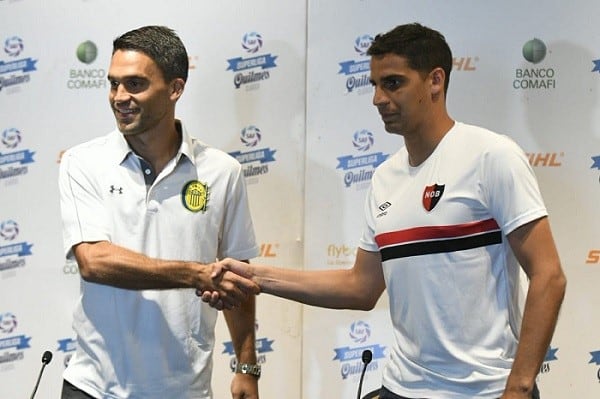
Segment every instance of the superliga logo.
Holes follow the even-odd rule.
[[[32,255],[31,249],[33,245],[24,241],[20,242],[14,242],[19,235],[19,225],[13,220],[0,221],[0,272],[12,269],[23,267],[26,265],[25,257]]]
[[[359,189],[366,188],[371,178],[376,167],[388,158],[389,154],[385,154],[381,152],[373,152],[375,153],[362,154],[357,156],[349,155],[337,156],[338,164],[335,169],[341,169],[345,171],[343,181],[346,188],[355,186]],[[356,150],[362,153],[367,152],[374,144],[374,135],[366,129],[356,131],[353,135],[352,144]]]
[[[12,59],[6,62],[0,60],[0,92],[4,88],[15,86],[14,89],[30,81],[30,72],[36,71],[36,64],[38,60],[35,60],[31,58],[23,58],[12,60],[13,59],[19,57],[25,48],[24,41],[18,36],[12,36],[5,39],[4,44],[4,53]]]
[[[556,88],[556,74],[554,68],[533,67],[531,68],[517,68],[515,71],[515,78],[513,81],[513,88],[524,90],[547,89],[552,89]],[[535,65],[541,63],[545,58],[548,52],[545,43],[537,37],[528,41],[523,45],[522,54],[525,60]]]
[[[266,147],[265,148],[253,149],[247,152],[239,151],[230,152],[229,154],[238,160],[243,167],[243,173],[245,178],[256,178],[269,172],[269,163],[274,162],[275,160],[274,155],[277,150]],[[243,128],[240,133],[240,141],[247,147],[253,148],[258,146],[262,138],[262,132],[256,125],[250,125]],[[255,183],[255,180],[248,180],[248,183]]]
[[[361,374],[363,366],[362,357],[363,351],[370,350],[372,354],[372,361],[367,365],[366,372],[371,372],[379,369],[379,361],[385,358],[385,351],[386,347],[379,344],[366,344],[371,338],[371,325],[361,320],[352,323],[349,328],[349,337],[355,344],[341,347],[334,348],[335,356],[332,360],[341,362],[340,371],[343,380],[351,376]]]
[[[0,135],[0,144],[1,142],[0,150],[2,150],[2,146],[9,151],[0,151],[0,179],[12,182],[16,181],[15,177],[27,174],[29,170],[27,165],[34,162],[33,155],[34,157],[35,152],[28,149],[16,150],[22,140],[22,132],[15,128],[6,128]]]
[[[361,58],[342,61],[338,63],[340,67],[338,74],[346,76],[345,88],[347,93],[357,92],[359,94],[371,92],[372,88],[370,80],[370,63],[369,59],[363,59],[367,56],[367,52],[373,40],[372,36],[368,34],[364,34],[357,37],[354,41],[354,49],[356,54]]]
[[[66,84],[68,89],[103,89],[107,88],[106,70],[102,68],[70,68],[68,79]],[[91,41],[87,40],[78,45],[75,52],[77,59],[82,63],[86,65],[90,65],[96,60],[98,53],[98,47]]]
[[[234,74],[233,84],[237,90],[244,84],[247,90],[254,90],[259,88],[259,82],[270,79],[270,73],[269,69],[277,67],[275,63],[277,56],[269,54],[262,54],[253,56],[248,58],[238,57],[227,60],[229,67],[225,70],[231,70]],[[251,54],[257,54],[263,45],[263,38],[258,32],[250,32],[243,35],[241,45],[244,50]]]

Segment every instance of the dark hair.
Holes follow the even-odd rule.
[[[113,54],[118,50],[130,50],[142,52],[151,58],[157,65],[161,71],[166,82],[169,82],[176,78],[181,78],[187,82],[189,64],[187,52],[181,40],[173,30],[167,27],[161,26],[146,26],[124,33],[113,41]]]
[[[378,56],[391,53],[404,57],[411,68],[425,74],[427,74],[437,67],[441,67],[444,71],[446,76],[444,91],[447,92],[451,70],[453,63],[451,51],[443,35],[439,32],[418,23],[411,23],[398,26],[386,33],[377,35],[366,53],[371,56]]]

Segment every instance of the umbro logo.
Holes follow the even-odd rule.
[[[123,188],[121,187],[116,187],[113,185],[111,185],[110,188],[109,192],[112,194],[116,193],[121,194],[123,194]]]
[[[387,215],[387,213],[386,209],[390,207],[391,205],[392,204],[388,201],[386,201],[378,206],[378,209],[383,212],[381,212],[375,216],[378,218]]]

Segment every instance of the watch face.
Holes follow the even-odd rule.
[[[242,363],[244,364],[238,364],[236,368],[237,372],[245,374],[250,374],[259,377],[261,373],[261,366],[259,365]]]

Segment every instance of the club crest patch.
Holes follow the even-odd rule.
[[[422,198],[422,202],[424,207],[427,211],[431,211],[437,204],[441,198],[444,191],[445,185],[433,184],[435,185],[426,186],[424,190]]]
[[[209,199],[209,189],[207,184],[201,182],[196,180],[192,180],[185,184],[183,188],[181,193],[183,205],[192,212],[205,212],[207,208],[207,204]]]

